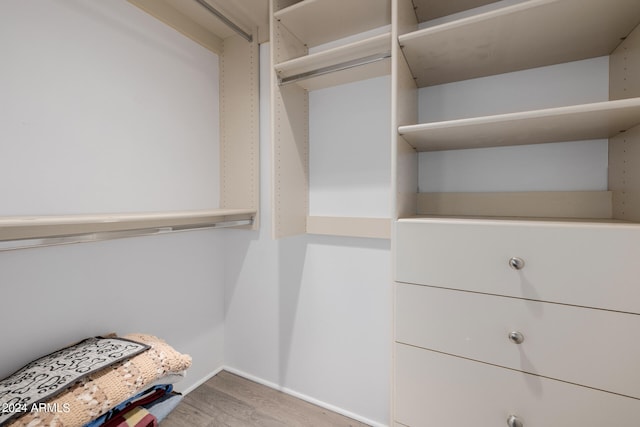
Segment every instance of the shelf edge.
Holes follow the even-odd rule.
[[[277,11],[273,15],[274,19],[286,27],[293,34],[306,45],[311,47],[320,45],[330,41],[338,39],[390,24],[391,20],[390,7],[390,1],[380,2],[373,2],[369,0],[351,0],[347,2],[336,0],[304,0]],[[341,13],[341,18],[336,20],[340,24],[334,25],[327,21],[336,16],[336,13]],[[292,25],[292,19],[308,23],[306,27],[298,25]]]
[[[420,151],[436,151],[452,149],[477,148],[501,146],[520,145],[579,140],[611,138],[640,124],[640,98],[626,99],[529,111],[401,126],[398,127],[398,132],[413,146]],[[577,123],[584,123],[581,127],[577,128]]]
[[[633,98],[567,106],[508,113],[483,116],[409,125],[399,126],[398,130],[401,136],[425,130],[447,128],[480,124],[486,124],[533,118],[538,118],[580,113],[603,112],[632,108],[640,108],[640,97]]]
[[[352,237],[387,239],[391,239],[391,218],[342,217],[307,216],[307,234],[313,234]]]
[[[510,217],[565,218],[584,219],[594,219],[607,220],[612,219],[612,191],[532,191],[530,192],[496,192],[474,193],[418,193],[418,207],[417,212],[424,215],[453,216]]]
[[[465,26],[480,22],[498,18],[530,9],[541,6],[548,3],[553,3],[559,0],[532,0],[528,2],[516,4],[485,12],[475,15],[463,18],[426,28],[417,30],[413,32],[401,35],[398,38],[401,45],[406,42],[428,36],[431,34]]]
[[[11,241],[33,239],[42,239],[84,235],[98,233],[110,233],[128,231],[171,228],[175,231],[193,228],[201,228],[210,227],[222,222],[254,219],[256,211],[252,209],[218,209],[214,210],[119,214],[85,215],[27,216],[0,217],[0,241]]]

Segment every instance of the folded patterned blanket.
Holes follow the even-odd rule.
[[[135,396],[163,377],[182,373],[191,366],[191,357],[178,352],[161,339],[151,335],[132,334],[122,337],[149,346],[147,351],[119,362],[107,368],[87,375],[74,385],[46,402],[47,405],[40,410],[32,411],[8,422],[7,427],[42,427],[49,426],[80,427],[107,412],[120,403]]]
[[[93,337],[44,356],[28,364],[7,378],[0,380],[0,425],[27,412],[48,408],[45,403],[56,395],[64,391],[84,377],[147,350],[149,346],[137,342],[115,337]]]

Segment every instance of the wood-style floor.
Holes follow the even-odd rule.
[[[222,371],[202,385],[185,396],[179,405],[159,426],[164,427],[218,427],[222,426],[239,427],[263,426],[268,427],[297,426],[323,426],[342,427],[367,425],[294,397],[227,372]]]

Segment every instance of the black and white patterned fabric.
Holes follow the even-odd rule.
[[[23,413],[28,412],[38,403],[46,401],[74,384],[85,376],[149,349],[148,345],[120,338],[107,338],[98,337],[87,339],[79,343],[50,354],[30,363],[7,378],[0,381],[0,425],[13,418]]]

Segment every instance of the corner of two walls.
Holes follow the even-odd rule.
[[[225,368],[268,385],[375,426],[385,425],[389,420],[391,348],[391,299],[390,244],[388,240],[302,235],[274,240],[271,236],[271,181],[270,78],[269,43],[261,44],[260,101],[260,227],[259,231],[226,230],[225,262]]]

